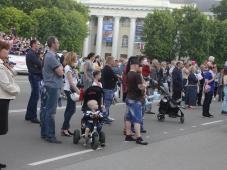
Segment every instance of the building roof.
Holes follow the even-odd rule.
[[[82,3],[90,6],[91,5],[111,5],[116,6],[114,5],[121,6],[139,6],[156,7],[161,7],[174,8],[179,6],[180,4],[176,2],[172,4],[171,4],[169,0],[107,0],[80,0],[81,2]]]

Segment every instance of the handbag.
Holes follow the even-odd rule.
[[[205,83],[204,88],[204,92],[206,93],[210,92],[211,88],[211,86],[207,83]]]
[[[71,100],[77,102],[75,101],[79,101],[80,95],[78,95],[78,94],[74,92],[75,93],[71,92],[70,96]]]
[[[75,101],[79,101],[80,97],[80,95],[75,92],[72,87],[71,87],[69,91],[71,93],[70,96],[71,100],[77,102]]]

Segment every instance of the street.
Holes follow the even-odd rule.
[[[17,82],[21,88],[21,92],[17,99],[10,103],[9,128],[9,133],[5,136],[0,136],[0,162],[8,164],[6,170],[91,170],[149,170],[227,170],[227,150],[226,146],[227,140],[227,117],[220,114],[221,108],[221,104],[214,100],[211,105],[211,111],[214,115],[214,118],[202,118],[202,108],[198,107],[193,110],[191,109],[183,110],[185,114],[185,124],[180,124],[179,120],[166,117],[165,122],[158,122],[156,115],[145,114],[145,128],[148,132],[142,137],[149,142],[149,146],[141,146],[137,145],[133,142],[124,142],[123,129],[123,116],[126,109],[124,103],[119,103],[111,107],[111,116],[116,119],[112,125],[104,125],[103,129],[106,135],[106,147],[93,152],[89,147],[85,148],[82,144],[74,145],[72,141],[72,137],[61,137],[60,131],[63,121],[65,101],[63,103],[63,107],[58,109],[56,116],[56,131],[57,137],[64,143],[59,145],[48,143],[40,139],[40,129],[39,125],[24,121],[26,108],[30,93],[30,86],[26,76],[17,76]],[[71,129],[80,128],[80,121],[82,116],[80,104],[78,103],[76,112],[71,121]],[[153,106],[153,112],[157,113],[158,107],[156,102]]]

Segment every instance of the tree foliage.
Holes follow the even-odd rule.
[[[16,27],[17,32],[20,36],[27,37],[35,36],[43,43],[45,43],[49,35],[54,35],[59,38],[61,45],[61,49],[74,50],[81,53],[84,38],[86,37],[87,33],[88,9],[87,7],[80,3],[78,3],[74,0],[11,0],[0,1],[1,10],[0,13],[0,31],[3,31],[9,33],[12,27]]]
[[[177,27],[177,33],[179,44],[178,51],[179,57],[189,57],[197,59],[199,61],[203,60],[209,53],[210,39],[209,25],[209,21],[206,16],[201,13],[197,8],[191,7],[190,6],[184,8],[175,10],[175,12],[173,13]]]
[[[13,7],[8,7],[0,10],[0,21],[1,25],[0,27],[0,31],[3,31],[7,33],[10,33],[12,27],[15,27],[19,36],[28,37],[30,37],[34,35],[34,29],[35,23],[31,18],[31,17],[24,13],[24,12]]]
[[[227,45],[226,47],[227,41],[227,20],[225,20],[221,22],[217,22],[215,26],[216,26],[216,32],[214,41],[212,51],[212,55],[217,57],[215,59],[219,66],[222,66],[224,62],[227,58]]]
[[[227,19],[227,0],[222,0],[218,6],[212,8],[211,11],[215,14],[216,14],[218,19],[222,21],[226,19]]]
[[[173,18],[170,12],[168,11],[154,11],[154,13],[152,14],[147,14],[149,15],[145,18],[144,33],[146,39],[145,52],[147,55],[162,60],[172,59],[174,57],[172,54],[173,44],[175,37],[175,26]]]
[[[166,60],[175,58],[188,57],[196,60],[200,63],[210,55],[217,56],[217,62],[224,62],[224,56],[226,56],[226,51],[225,47],[227,39],[227,32],[222,30],[226,29],[226,21],[224,22],[215,20],[211,20],[203,14],[196,8],[188,6],[181,9],[176,9],[171,12],[166,11],[155,11],[154,13],[148,14],[145,20],[145,28],[144,33],[146,41],[144,53],[152,58],[156,58],[162,60]]]
[[[88,8],[82,4],[77,2],[74,0],[4,0],[0,2],[0,7],[10,7],[12,6],[18,9],[23,11],[28,14],[32,12],[33,10],[43,8],[49,8],[56,7],[62,10],[68,11],[75,10],[81,13],[85,16],[88,16]]]

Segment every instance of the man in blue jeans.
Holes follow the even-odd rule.
[[[58,144],[62,142],[58,140],[57,140],[55,136],[55,116],[57,107],[58,99],[60,95],[60,91],[63,85],[63,80],[62,78],[64,74],[62,65],[61,64],[58,60],[56,53],[59,48],[59,43],[57,38],[52,36],[48,38],[47,44],[49,48],[48,52],[46,53],[44,57],[43,72],[43,90],[42,95],[41,110],[40,114],[41,122],[41,138],[42,138],[51,143],[55,143]]]
[[[31,87],[31,94],[27,107],[25,118],[26,121],[30,121],[33,123],[40,123],[38,119],[37,118],[37,106],[39,98],[40,86],[40,82],[42,78],[42,64],[41,60],[37,54],[38,46],[37,40],[31,40],[30,44],[31,48],[26,56],[26,64],[28,69],[29,75],[29,80]]]
[[[106,60],[106,64],[103,69],[102,72],[102,82],[104,94],[104,103],[106,111],[106,120],[104,122],[108,124],[112,122],[114,119],[109,117],[109,113],[110,107],[113,101],[114,94],[114,90],[116,86],[116,82],[118,81],[118,78],[114,73],[112,69],[113,65],[114,67],[115,62],[113,57],[109,56]]]
[[[143,140],[141,136],[141,125],[143,117],[142,114],[142,103],[146,86],[147,85],[143,83],[142,77],[140,73],[138,73],[140,68],[139,67],[140,62],[138,57],[132,56],[129,60],[130,69],[128,73],[127,74],[127,82],[128,88],[126,102],[128,110],[128,111],[125,116],[126,122],[126,136],[125,141],[136,141],[137,144],[145,145],[149,144]],[[135,130],[136,139],[133,138],[131,134],[131,124],[133,123]]]

